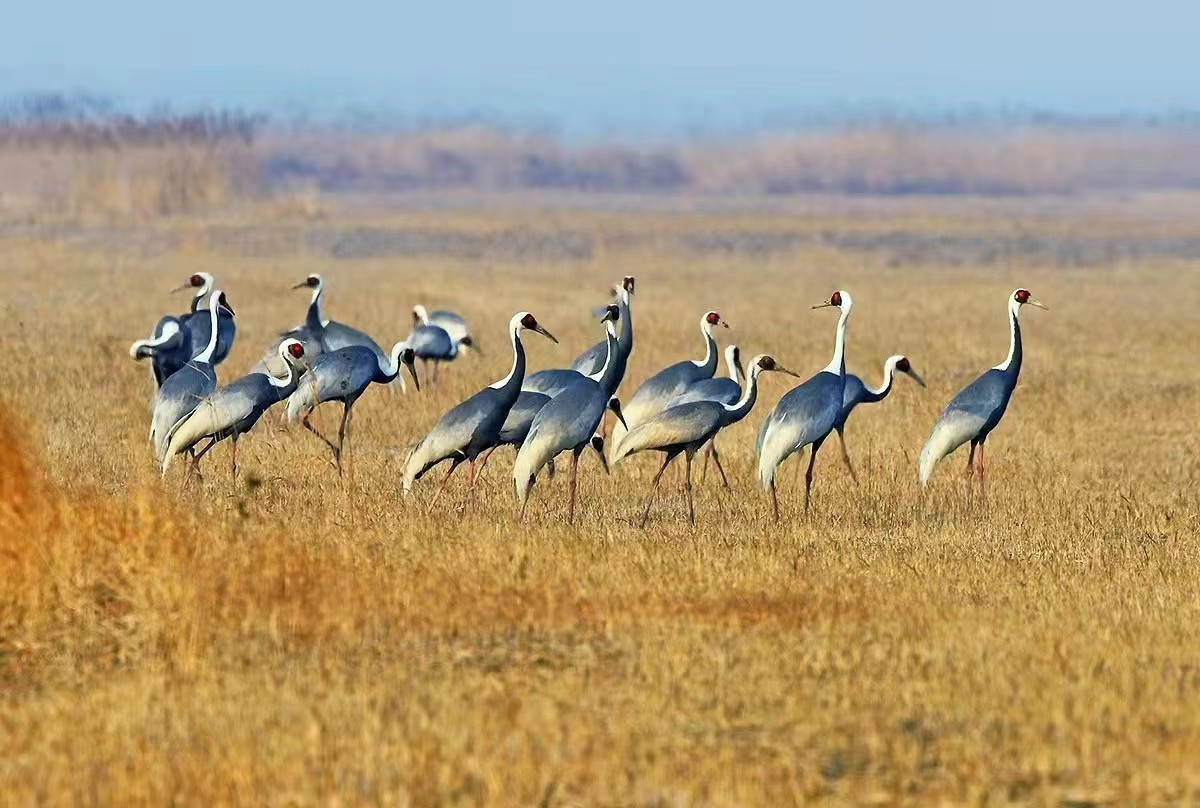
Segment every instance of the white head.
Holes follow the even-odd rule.
[[[294,366],[302,360],[305,355],[305,350],[303,345],[300,341],[293,338],[289,338],[281,342],[278,349],[279,357],[288,365]]]
[[[701,325],[705,333],[711,336],[713,328],[720,326],[729,329],[728,323],[724,321],[718,313],[714,311],[707,311],[702,319]]]
[[[557,344],[558,340],[548,331],[539,325],[535,317],[530,312],[524,311],[516,314],[510,319],[510,332],[515,339],[521,331],[526,330],[534,331],[541,334],[553,342]]]
[[[909,359],[902,355],[892,355],[885,362],[885,384],[887,380],[886,377],[893,375],[896,372],[904,373],[914,380],[919,386],[924,387],[926,386],[922,378],[913,369]]]
[[[844,290],[837,290],[828,300],[812,306],[813,310],[817,309],[831,307],[839,308],[844,316],[848,314],[853,304],[850,294]]]
[[[305,280],[295,285],[292,289],[312,289],[314,298],[323,290],[323,279],[321,275],[315,273],[307,276]]]
[[[214,276],[206,272],[199,272],[194,274],[183,284],[170,291],[175,292],[189,289],[194,290],[194,298],[198,299],[209,293],[213,287],[214,281]]]
[[[428,325],[430,321],[426,307],[420,304],[418,304],[413,306],[412,312],[414,325]]]
[[[1045,310],[1049,310],[1046,306],[1040,302],[1033,299],[1030,291],[1023,288],[1018,288],[1011,294],[1009,302],[1009,309],[1015,317],[1023,305],[1030,305]]]
[[[636,282],[634,276],[625,276],[622,281],[621,285],[616,290],[618,295],[626,306],[630,305],[632,297],[635,291],[635,286]]]

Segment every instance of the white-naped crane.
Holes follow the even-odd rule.
[[[228,439],[231,446],[231,466],[233,479],[237,478],[237,448],[239,438],[251,430],[267,410],[292,394],[296,388],[305,355],[303,344],[296,339],[285,339],[277,350],[287,372],[281,379],[256,371],[218,388],[198,405],[172,433],[166,454],[162,462],[162,476],[166,475],[168,467],[174,457],[185,451],[193,455],[191,470],[197,471],[201,459],[217,444]],[[195,447],[206,438],[209,442],[197,452]]]
[[[215,327],[208,313],[214,296],[215,279],[210,273],[201,272],[191,275],[185,283],[173,289],[172,293],[187,290],[194,291],[189,313],[178,318],[190,332],[192,349],[198,352],[209,344],[211,331],[215,329],[217,336],[215,347],[210,359],[213,366],[221,364],[229,354],[236,337],[236,324],[232,314],[219,312]]]
[[[290,425],[298,421],[330,448],[340,477],[343,470],[343,458],[348,429],[354,405],[372,384],[390,384],[400,375],[402,366],[407,368],[418,390],[420,385],[415,369],[413,351],[403,342],[397,342],[385,359],[381,359],[369,346],[353,345],[326,352],[312,360],[287,402],[286,419]],[[308,420],[316,407],[325,402],[340,402],[343,408],[337,444],[327,438]]]
[[[592,443],[605,411],[610,406],[618,415],[621,409],[613,396],[618,381],[616,358],[618,351],[618,339],[614,324],[619,316],[619,307],[610,305],[602,319],[606,332],[608,352],[607,361],[598,372],[584,377],[584,382],[573,386],[547,401],[536,414],[514,462],[513,477],[521,521],[525,516],[530,491],[540,470],[562,452],[571,452],[571,466],[569,484],[568,524],[573,522],[577,491],[578,457]]]
[[[791,455],[811,445],[811,454],[805,478],[805,512],[809,507],[815,459],[821,446],[833,429],[841,410],[845,386],[845,338],[847,323],[853,304],[848,292],[841,290],[834,293],[828,301],[817,305],[812,308],[836,307],[840,309],[832,361],[824,369],[784,395],[763,423],[758,435],[759,481],[763,488],[770,491],[775,519],[779,521],[779,509],[776,491],[776,477],[779,466]]]
[[[734,404],[740,399],[746,376],[741,364],[739,347],[731,344],[724,350],[729,373],[728,377],[715,377],[708,379],[703,379],[690,385],[678,396],[670,402],[669,406],[696,401],[712,401],[728,404]],[[715,438],[706,445],[700,483],[705,482],[708,463],[711,456],[714,462],[726,489],[730,488],[728,479],[720,462],[720,456],[716,446]]]
[[[660,413],[628,431],[615,448],[612,462],[614,466],[627,456],[636,452],[652,450],[664,452],[664,461],[654,478],[640,521],[640,527],[645,525],[662,475],[668,465],[680,454],[684,454],[686,463],[685,480],[686,498],[690,524],[695,524],[691,479],[691,466],[694,455],[700,448],[714,440],[720,430],[741,420],[750,412],[756,400],[759,375],[763,372],[774,371],[796,376],[794,372],[780,365],[770,355],[758,355],[749,363],[750,374],[740,398],[734,403],[706,399],[694,400],[672,405]]]
[[[912,368],[910,360],[902,355],[894,355],[887,358],[883,364],[882,383],[878,388],[869,388],[859,376],[852,374],[846,374],[842,408],[834,425],[834,429],[838,435],[842,458],[853,480],[857,484],[858,480],[845,443],[844,432],[847,421],[853,411],[860,405],[880,402],[890,394],[897,372],[906,374],[922,387],[926,387],[924,381]]]
[[[431,324],[416,324],[406,339],[407,344],[412,347],[417,358],[421,360],[423,369],[428,369],[429,363],[433,364],[432,374],[426,374],[427,383],[431,384],[437,381],[440,365],[444,362],[450,362],[456,359],[460,350],[460,344],[442,326]]]
[[[206,313],[210,317],[209,340],[200,352],[184,367],[169,377],[158,390],[152,412],[150,438],[154,448],[156,463],[162,464],[173,432],[216,388],[216,374],[212,359],[215,353],[218,340],[218,319],[223,313],[232,318],[234,312],[222,290],[213,290]]]
[[[566,368],[545,369],[528,375],[522,390],[544,394],[552,398],[579,383],[585,378],[598,372],[605,366],[608,358],[607,340],[605,339],[588,348]],[[631,300],[635,287],[634,276],[626,276],[620,285],[613,290],[622,327],[618,339],[618,351],[614,368],[618,389],[624,377],[629,357],[633,348],[633,330],[631,318]],[[596,310],[595,315],[602,318],[606,316],[612,304]]]
[[[511,318],[508,328],[513,354],[512,367],[506,376],[481,390],[444,413],[431,430],[412,449],[405,464],[402,484],[404,493],[408,494],[417,480],[437,464],[449,460],[451,464],[429,505],[433,507],[455,470],[464,462],[469,462],[471,483],[475,480],[477,458],[484,452],[496,446],[503,426],[520,393],[526,366],[526,355],[521,336],[524,330],[534,331],[557,343],[557,339],[539,323],[532,313],[523,310]]]
[[[1007,359],[985,372],[953,398],[934,427],[920,457],[919,479],[923,487],[927,484],[937,463],[964,443],[971,442],[967,470],[967,490],[969,501],[973,476],[978,472],[982,497],[986,503],[986,475],[984,461],[984,442],[999,423],[1006,411],[1017,383],[1023,360],[1023,350],[1019,314],[1025,304],[1046,310],[1046,306],[1035,300],[1027,289],[1019,288],[1010,295],[1007,304],[1010,329],[1010,347]]]
[[[701,318],[700,327],[705,346],[705,357],[700,360],[684,360],[668,366],[645,381],[622,406],[624,422],[630,428],[634,428],[663,410],[692,384],[700,380],[712,378],[718,363],[719,352],[713,334],[713,328],[729,326],[716,311],[708,311]],[[618,445],[623,434],[621,421],[613,425],[612,444]]]

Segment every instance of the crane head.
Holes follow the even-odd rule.
[[[304,355],[304,349],[302,343],[296,340],[288,340],[286,344],[286,351],[293,359],[300,360]]]
[[[799,378],[801,378],[799,374],[781,365],[772,356],[763,354],[756,356],[751,363],[751,369],[752,373],[771,372],[779,372]]]
[[[521,329],[534,331],[541,334],[553,342],[557,344],[558,340],[547,330],[542,327],[531,313],[527,312],[521,312],[516,318]]]
[[[204,294],[211,286],[214,280],[213,276],[209,273],[205,272],[201,272],[191,275],[185,283],[171,290],[172,293],[185,290],[192,289],[198,290],[197,296]]]
[[[831,307],[841,308],[850,301],[850,297],[848,293],[842,290],[834,291],[829,300],[812,306],[813,310],[822,308]]]
[[[320,275],[315,273],[309,275],[305,280],[292,287],[293,289],[312,288],[316,288],[321,285],[322,279]]]
[[[622,281],[622,285],[625,291],[632,295],[635,291],[635,276],[625,276]]]
[[[1043,310],[1048,310],[1048,307],[1038,301],[1033,299],[1030,291],[1023,288],[1019,288],[1013,292],[1012,297],[1013,301],[1019,306],[1028,304]]]
[[[601,318],[601,321],[605,323],[610,322],[618,322],[620,318],[620,311],[618,306],[611,304],[605,307],[604,313]]]
[[[904,356],[900,356],[897,360],[895,366],[897,371],[904,373],[914,380],[920,387],[925,387],[926,385],[922,378],[913,369],[909,359]]]
[[[710,311],[705,314],[704,321],[707,327],[711,328],[719,325],[727,329],[729,328],[728,323],[724,321],[718,313],[714,311]]]

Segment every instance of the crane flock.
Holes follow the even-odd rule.
[[[638,524],[645,526],[664,471],[679,455],[684,455],[684,494],[690,524],[694,524],[692,460],[705,450],[703,478],[711,457],[726,488],[731,487],[715,443],[721,431],[747,417],[757,401],[761,374],[772,372],[803,378],[769,354],[758,354],[743,368],[738,346],[724,348],[729,377],[716,377],[720,353],[715,330],[730,328],[717,311],[705,311],[699,322],[705,356],[676,362],[648,377],[623,403],[618,397],[634,347],[632,303],[636,279],[627,275],[613,290],[613,302],[596,310],[604,337],[566,366],[527,373],[523,334],[530,331],[559,342],[528,310],[514,314],[507,325],[512,357],[509,373],[447,410],[409,450],[402,467],[401,490],[407,497],[431,468],[448,461],[447,469],[428,505],[432,510],[458,466],[468,463],[468,486],[472,490],[493,452],[504,445],[516,448],[511,477],[520,520],[524,520],[538,476],[565,453],[570,459],[566,521],[574,522],[580,458],[591,447],[606,473],[631,455],[651,450],[664,455],[646,498]],[[418,392],[422,389],[415,361],[421,359],[429,382],[437,378],[440,366],[470,351],[482,356],[468,322],[456,312],[413,306],[411,332],[387,352],[365,332],[325,316],[325,281],[313,274],[294,286],[312,292],[303,323],[280,333],[248,374],[218,387],[216,367],[228,356],[237,334],[234,308],[211,274],[197,272],[180,288],[194,291],[189,312],[161,317],[149,337],[132,343],[130,357],[149,361],[156,388],[151,415],[150,440],[162,477],[180,454],[190,460],[183,482],[199,474],[199,462],[218,442],[230,441],[232,476],[237,477],[237,443],[276,403],[285,402],[285,423],[303,425],[327,446],[340,476],[343,470],[354,405],[374,384],[396,385],[405,393],[404,370]],[[883,362],[881,385],[873,388],[846,370],[847,329],[854,303],[848,291],[839,290],[812,308],[838,310],[832,357],[828,365],[784,394],[761,422],[756,445],[759,486],[770,495],[774,520],[782,518],[777,490],[782,463],[809,448],[803,510],[809,512],[817,453],[832,433],[838,434],[842,458],[855,484],[859,483],[843,434],[854,409],[887,398],[898,373],[925,387],[906,355],[892,355]],[[1019,315],[1025,304],[1046,309],[1023,287],[1008,296],[1009,356],[954,396],[934,426],[919,459],[918,481],[927,486],[939,461],[969,441],[967,501],[977,480],[986,503],[985,442],[1007,411],[1024,360]],[[343,404],[337,441],[328,438],[308,419],[325,401]],[[615,415],[610,434],[605,414]]]

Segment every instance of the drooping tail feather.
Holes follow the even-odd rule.
[[[983,420],[977,417],[955,413],[947,413],[935,425],[921,453],[919,465],[919,481],[923,487],[928,483],[938,462],[979,433]]]
[[[513,476],[515,492],[519,507],[524,505],[537,474],[557,453],[552,445],[553,441],[540,438],[536,424],[519,449],[513,467]]]

